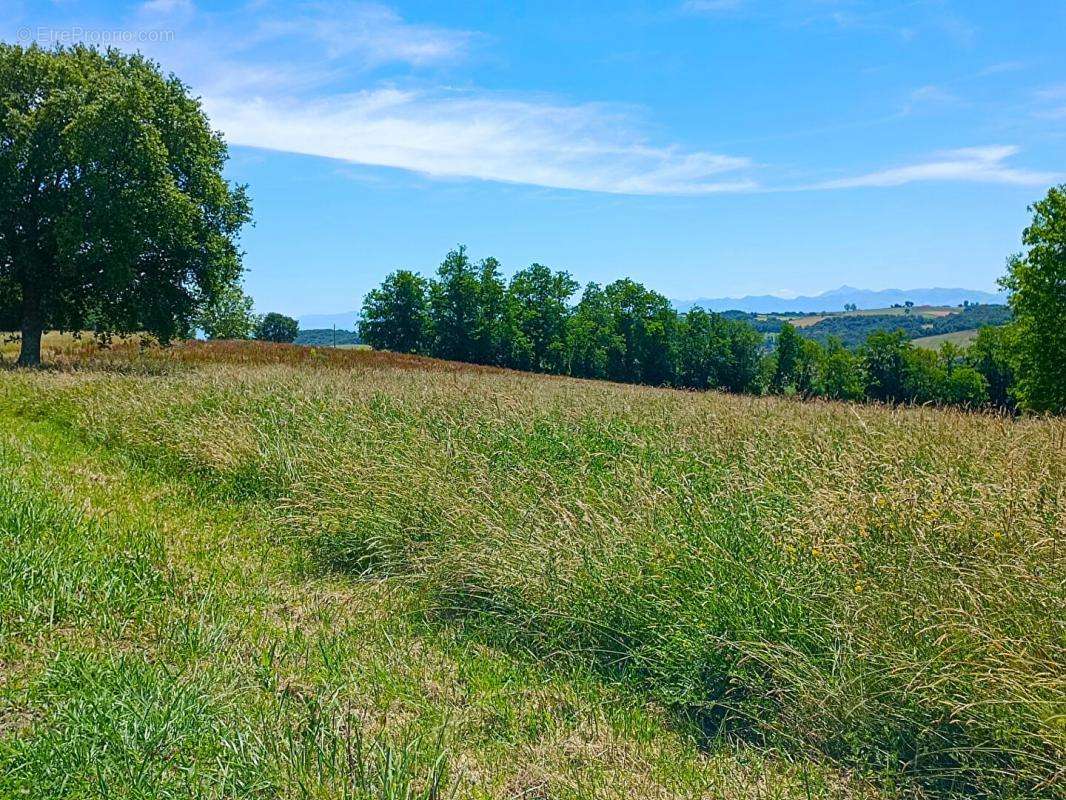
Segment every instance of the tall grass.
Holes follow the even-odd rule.
[[[715,737],[739,737],[797,753],[820,753],[892,783],[945,795],[1056,796],[1062,793],[1066,710],[1066,573],[1061,542],[1066,529],[1066,424],[1059,420],[1015,420],[945,411],[844,406],[684,393],[486,372],[447,373],[367,363],[353,370],[271,366],[210,366],[149,379],[106,375],[38,379],[32,406],[90,436],[161,465],[273,500],[280,529],[335,570],[406,577],[431,599],[437,614],[495,643],[532,652],[542,659],[588,665],[636,686]]]

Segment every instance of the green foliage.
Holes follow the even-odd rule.
[[[976,408],[986,405],[989,401],[989,384],[986,378],[973,367],[963,365],[954,367],[948,374],[944,392],[941,398],[945,403],[968,408]]]
[[[429,295],[434,337],[433,354],[441,358],[460,361],[472,361],[475,349],[471,334],[476,330],[479,317],[479,300],[480,276],[467,255],[465,246],[449,252],[438,269],[436,279],[430,284]],[[373,346],[372,339],[364,334],[368,342]]]
[[[966,352],[967,362],[983,376],[987,382],[990,402],[998,407],[1011,408],[1014,404],[1013,388],[1016,382],[1014,373],[1017,348],[1015,340],[1017,333],[1016,325],[982,327]]]
[[[508,338],[508,330],[506,326],[510,320],[507,314],[506,289],[500,275],[500,265],[497,259],[490,257],[482,260],[478,268],[477,303],[477,311],[475,323],[472,333],[472,347],[471,358],[475,363],[490,364],[502,363],[504,349]]]
[[[428,347],[431,335],[426,282],[422,277],[408,270],[398,270],[387,277],[381,287],[371,291],[364,300],[359,326],[360,339],[374,348],[407,353],[422,353]]]
[[[624,345],[614,327],[614,322],[606,292],[597,283],[591,282],[585,288],[582,297],[568,321],[567,344],[569,355],[568,372],[573,375],[596,379],[606,379],[608,363]]]
[[[297,320],[276,312],[270,312],[263,316],[258,322],[255,329],[255,338],[260,340],[278,343],[290,343],[294,342],[299,332],[299,328]]]
[[[777,352],[775,370],[773,378],[773,385],[776,390],[781,391],[788,387],[795,387],[799,372],[801,359],[803,354],[803,344],[794,326],[785,322],[777,336]]]
[[[610,379],[625,382],[656,384],[666,384],[672,380],[676,341],[677,315],[665,297],[630,279],[622,279],[605,286],[604,294],[611,316],[611,323],[621,345],[608,354],[607,375]]]
[[[295,344],[315,346],[350,345],[363,343],[356,331],[328,328],[320,329],[304,329],[299,331],[294,341]]]
[[[525,345],[524,368],[540,372],[560,372],[565,368],[566,356],[565,348],[567,323],[570,312],[569,300],[579,286],[567,272],[552,272],[549,268],[539,264],[534,264],[512,276],[507,292],[509,310],[515,334]]]
[[[1032,206],[1033,221],[1023,234],[1025,253],[1012,257],[1008,263],[1008,273],[1000,282],[1010,293],[1009,302],[1015,317],[1015,368],[1017,379],[1016,395],[1021,406],[1032,411],[1066,412],[1066,185],[1050,189],[1045,198]]]
[[[878,331],[868,337],[862,352],[868,378],[867,393],[874,399],[889,402],[903,400],[906,395],[904,388],[904,371],[907,343],[902,331],[889,332]]]
[[[951,404],[974,408],[992,403],[1006,407],[1011,376],[992,354],[964,363],[963,353],[952,345],[935,354],[912,346],[905,330],[875,330],[858,352],[847,349],[842,341],[830,335],[824,346],[787,321],[773,321],[775,349],[770,351],[751,314],[713,314],[697,307],[680,315],[662,295],[626,278],[605,286],[589,283],[575,306],[571,301],[579,286],[570,275],[536,263],[516,273],[506,286],[500,277],[500,263],[491,257],[472,265],[463,246],[449,253],[430,282],[407,270],[394,273],[364,301],[360,331],[365,341],[375,348],[520,369],[631,383],[760,394],[767,392],[844,400],[870,399],[893,403]],[[983,353],[996,334],[987,332],[977,353]],[[982,313],[974,305],[958,315]]]
[[[240,285],[234,283],[223,287],[203,306],[197,324],[208,339],[216,340],[223,339],[248,339],[255,332],[258,322],[252,311],[253,301],[243,290]]]
[[[854,401],[862,399],[866,394],[867,378],[863,361],[859,355],[844,347],[840,340],[831,338],[825,352],[823,364],[823,385],[825,396],[833,399]]]
[[[22,363],[38,362],[42,329],[93,330],[101,334],[147,332],[164,341],[190,333],[198,310],[239,279],[242,264],[235,240],[251,212],[245,188],[228,185],[222,174],[228,151],[222,137],[212,130],[199,102],[177,78],[164,76],[157,65],[141,56],[77,46],[47,50],[0,44],[0,301],[0,318],[17,321],[23,337]]]

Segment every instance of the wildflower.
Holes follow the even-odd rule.
[[[997,530],[995,530],[992,534],[994,540],[1001,540],[1003,535],[1001,531]]]
[[[816,547],[812,547],[811,551],[813,556],[820,556],[822,552],[820,548]]]
[[[854,586],[855,593],[862,593],[864,589],[864,585],[862,581],[857,581]]]

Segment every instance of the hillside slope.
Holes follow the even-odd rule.
[[[98,369],[56,374],[6,374],[0,389],[8,439],[4,485],[17,511],[4,524],[10,574],[27,575],[48,560],[81,577],[63,592],[58,618],[34,581],[24,581],[6,621],[28,620],[38,633],[27,651],[19,628],[7,628],[3,657],[24,676],[5,689],[5,703],[31,730],[0,746],[0,760],[16,777],[40,768],[48,747],[67,746],[72,770],[87,769],[72,737],[92,734],[63,715],[99,691],[120,709],[138,689],[106,680],[108,658],[139,658],[133,674],[158,683],[152,663],[216,665],[188,702],[215,702],[211,726],[187,734],[211,752],[240,734],[232,715],[245,701],[276,716],[301,745],[232,762],[234,775],[258,759],[277,771],[306,769],[307,703],[338,697],[366,721],[368,741],[409,753],[413,783],[433,782],[438,758],[450,765],[440,779],[465,796],[751,796],[789,796],[924,792],[937,796],[1056,796],[1063,753],[1064,561],[1057,541],[1066,526],[1064,421],[1023,420],[923,409],[889,409],[690,393],[532,376],[367,353],[339,353],[316,362],[301,348],[198,345]],[[101,546],[84,554],[34,533],[52,515]],[[346,746],[344,715],[315,733],[314,748]],[[79,661],[55,667],[54,625],[65,625]],[[209,520],[180,517],[169,492],[192,493]],[[333,796],[345,770],[331,766],[322,796]],[[111,751],[106,767],[120,777],[129,756]],[[37,434],[61,443],[58,467]],[[236,528],[226,521],[235,508],[248,515]],[[136,530],[150,540],[124,546]],[[309,591],[327,605],[305,605]],[[417,670],[394,676],[398,662]],[[397,615],[414,628],[391,627]]]

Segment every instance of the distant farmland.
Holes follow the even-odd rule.
[[[826,344],[832,336],[838,339],[847,347],[857,347],[864,343],[869,334],[878,331],[903,330],[908,338],[914,340],[966,331],[971,332],[969,336],[954,339],[968,342],[979,328],[986,325],[1001,325],[1010,321],[1011,314],[1008,306],[994,305],[973,305],[965,307],[941,307],[925,306],[888,308],[804,315],[748,314],[729,312],[730,316],[747,319],[759,330],[766,334],[776,334],[783,323],[788,322],[795,326],[803,336]]]

